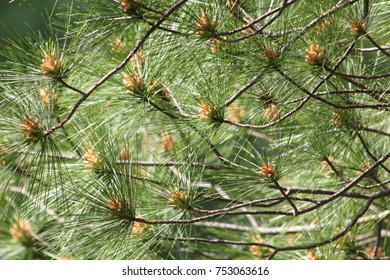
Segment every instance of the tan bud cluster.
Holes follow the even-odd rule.
[[[169,196],[168,203],[171,207],[175,209],[180,208],[187,207],[189,198],[188,193],[184,190],[175,189],[171,191],[170,190]]]
[[[259,174],[264,175],[262,176],[273,178],[275,175],[276,171],[274,166],[270,163],[266,163],[261,166],[259,170]]]
[[[147,231],[148,227],[143,223],[138,222],[134,222],[132,225],[131,230],[132,228],[132,233],[136,235],[141,235]]]
[[[337,113],[333,113],[332,117],[332,121],[334,125],[338,126],[342,126],[345,122],[345,121],[341,115]]]
[[[216,109],[217,108],[213,105],[208,104],[204,103],[201,103],[201,109],[199,110],[200,114],[200,119],[203,120],[209,120],[213,118],[213,115]]]
[[[32,230],[31,223],[27,221],[20,221],[18,222],[13,224],[9,230],[13,240],[18,243],[26,244],[31,243],[32,239]]]
[[[228,120],[234,123],[239,123],[244,117],[245,112],[243,107],[238,105],[230,105],[232,106],[228,107],[228,111],[227,114]]]
[[[215,38],[214,38],[210,40],[210,49],[213,54],[216,54],[224,50],[226,46],[226,44],[222,41]]]
[[[86,167],[91,170],[94,170],[99,167],[102,162],[102,161],[99,155],[93,150],[88,150],[84,155],[85,163]]]
[[[317,254],[312,251],[308,251],[305,259],[308,260],[318,260],[318,258]]]
[[[146,59],[145,53],[141,50],[140,50],[132,57],[131,62],[133,66],[134,67],[138,66],[143,67],[145,65]]]
[[[202,15],[197,17],[196,19],[196,23],[195,24],[197,28],[196,34],[199,35],[206,35],[210,34],[215,33],[216,26],[216,22],[212,17],[211,15],[203,13]]]
[[[383,249],[382,247],[378,247],[375,257],[374,254],[374,248],[371,246],[369,246],[365,248],[365,251],[368,256],[372,258],[378,258],[383,257]]]
[[[165,149],[165,151],[168,151],[172,149],[177,143],[176,139],[168,133],[163,133],[161,137],[161,141]]]
[[[263,116],[266,120],[270,121],[278,117],[279,116],[279,112],[278,108],[276,104],[270,104],[263,112]]]
[[[116,213],[121,212],[124,210],[124,203],[118,199],[110,199],[108,203],[108,207],[110,211],[110,215],[113,216],[115,216]]]
[[[131,13],[134,12],[137,7],[137,2],[139,1],[129,0],[121,0],[121,7],[123,11],[127,13]]]
[[[363,34],[365,32],[366,22],[364,21],[355,21],[351,23],[351,27],[353,34],[358,35]]]
[[[264,52],[264,54],[262,58],[263,60],[267,61],[271,61],[275,60],[278,56],[278,52],[272,48],[266,48]]]
[[[32,117],[26,117],[23,122],[19,126],[19,128],[23,131],[22,136],[24,138],[28,139],[35,138],[43,134],[43,125],[38,118],[34,120]]]
[[[130,150],[126,148],[127,149],[123,149],[120,154],[119,156],[119,160],[123,160],[125,161],[129,160],[131,156],[131,152]]]
[[[40,64],[41,69],[41,73],[48,75],[58,74],[61,71],[62,67],[62,61],[61,59],[57,59],[54,48],[51,50],[45,50],[43,53],[43,57],[41,65]]]
[[[143,89],[145,86],[143,79],[143,77],[137,72],[135,71],[129,74],[124,74],[124,77],[123,82],[126,87],[130,89],[131,90],[126,92],[129,94],[133,93],[131,92],[137,93],[141,93]]]
[[[320,64],[323,60],[325,56],[325,52],[322,47],[318,44],[310,44],[308,48],[305,50],[306,54],[305,61],[310,64],[316,65]]]
[[[124,52],[125,50],[126,45],[125,44],[120,38],[117,38],[113,41],[111,50],[114,54],[118,54]]]
[[[316,27],[317,31],[317,35],[321,35],[319,36],[326,34],[331,28],[333,24],[333,20],[330,18],[325,18],[320,25]]]
[[[57,99],[56,101],[56,93],[54,89],[42,88],[40,91],[41,100],[43,105],[48,106],[54,103],[58,104],[59,103]]]
[[[265,253],[269,251],[268,248],[258,245],[251,245],[249,248],[249,250],[253,256],[254,255],[257,259],[261,259]],[[253,242],[260,243],[264,243],[264,240],[259,236],[261,235],[255,235],[255,236],[251,238],[252,243]]]
[[[321,165],[320,168],[322,172],[323,172],[325,176],[328,176],[332,171],[332,169],[329,163],[328,163],[325,159],[321,161]],[[330,163],[335,167],[339,164],[339,161],[335,160],[332,156],[328,156],[327,158]]]

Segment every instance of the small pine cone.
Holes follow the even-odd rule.
[[[10,233],[11,235],[13,240],[18,243],[25,244],[23,245],[31,244],[33,239],[32,232],[32,228],[30,222],[26,221],[20,221],[18,222],[13,224],[10,229]]]
[[[307,254],[306,258],[304,259],[309,260],[318,260],[318,256],[312,251],[308,251]]]
[[[268,248],[262,246],[256,245],[251,245],[249,248],[250,253],[256,257],[256,259],[260,259],[265,255],[263,254],[269,251]],[[264,240],[258,235],[257,235],[251,238],[252,243],[253,242],[260,243],[264,243]]]
[[[124,77],[123,82],[126,87],[130,89],[131,90],[126,93],[136,93],[140,94],[143,92],[145,85],[143,79],[143,77],[137,72],[133,72],[130,74],[124,74]]]
[[[84,156],[85,162],[86,167],[91,170],[95,170],[96,169],[101,165],[102,161],[99,155],[94,151],[92,150],[90,150],[86,152]]]
[[[139,1],[131,0],[121,0],[121,7],[124,12],[129,13],[135,13],[138,7],[137,2]]]
[[[276,171],[274,166],[270,163],[266,163],[261,166],[259,170],[259,174],[260,174],[266,177],[273,178],[275,175]]]
[[[244,118],[244,114],[245,112],[243,107],[238,105],[230,105],[232,106],[228,107],[228,120],[232,122],[233,123],[238,123]]]
[[[196,19],[196,23],[195,24],[197,28],[196,33],[198,35],[206,36],[208,35],[209,36],[215,33],[216,29],[216,22],[212,17],[211,15],[203,13],[202,15],[197,17]]]
[[[341,115],[337,113],[333,113],[332,117],[332,121],[334,125],[338,126],[342,126],[346,124],[346,121]]]
[[[271,121],[279,116],[279,111],[277,105],[273,104],[269,104],[271,105],[265,109],[263,113],[263,116],[266,120]]]
[[[128,149],[123,149],[120,154],[119,156],[119,160],[122,160],[127,161],[131,158],[131,154],[132,154],[130,150]]]
[[[118,199],[110,199],[108,203],[108,207],[110,211],[110,215],[112,216],[116,216],[116,214],[122,212],[124,209],[124,203]]]
[[[50,50],[45,50],[43,53],[43,57],[41,65],[41,73],[45,74],[46,75],[55,75],[59,73],[62,69],[62,60],[56,58],[55,51],[54,49]]]
[[[310,44],[308,48],[305,50],[306,54],[305,61],[309,63],[309,64],[316,65],[320,64],[323,60],[325,56],[325,52],[319,44]]]
[[[224,42],[215,38],[214,38],[210,40],[210,49],[213,54],[215,54],[219,53],[225,49],[226,45]]]
[[[164,133],[161,137],[161,141],[165,149],[165,151],[170,151],[177,143],[176,139],[174,137],[167,133]]]
[[[146,57],[144,52],[141,50],[140,50],[132,57],[131,62],[134,68],[135,67],[137,66],[144,67],[146,61]]]
[[[112,46],[111,50],[113,54],[119,54],[124,52],[126,47],[125,43],[119,38],[117,38],[112,42]]]
[[[173,189],[169,194],[168,204],[173,208],[176,209],[188,208],[189,206],[188,202],[189,198],[188,194],[186,191],[177,189]]]
[[[38,118],[34,120],[32,117],[26,117],[23,122],[19,126],[19,128],[23,131],[22,136],[23,138],[27,139],[36,138],[43,135],[44,129],[43,125]]]
[[[321,36],[325,34],[329,31],[330,31],[333,24],[333,20],[330,18],[325,18],[321,24],[315,28],[317,29],[317,34]]]
[[[216,109],[217,108],[213,105],[208,104],[204,103],[201,103],[201,109],[199,111],[201,115],[200,118],[202,120],[208,120],[212,119]]]
[[[144,234],[147,230],[148,229],[147,225],[146,225],[143,223],[138,222],[134,222],[131,227],[132,231],[132,233],[136,235],[140,235]]]
[[[366,22],[364,21],[355,21],[351,23],[352,34],[353,33],[355,35],[360,35],[365,33]]]
[[[278,56],[278,52],[272,48],[266,48],[264,52],[263,58],[261,58],[265,61],[271,61],[275,60]]]

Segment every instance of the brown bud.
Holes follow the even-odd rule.
[[[124,74],[124,77],[123,82],[126,87],[130,89],[131,90],[126,93],[141,93],[143,90],[145,86],[144,81],[143,83],[143,78],[139,73],[134,71],[135,72],[133,72],[129,74]]]
[[[168,194],[170,195],[168,201],[169,205],[173,208],[175,209],[180,208],[187,208],[188,206],[188,201],[189,197],[187,192],[183,190],[175,189]]]
[[[278,117],[279,116],[279,112],[278,108],[276,104],[271,104],[264,110],[263,115],[263,116],[266,120],[270,121]]]
[[[41,71],[43,74],[50,75],[56,74],[60,72],[62,68],[62,60],[56,58],[55,50],[53,49],[51,50],[45,50],[43,53],[43,57],[41,67]]]
[[[85,162],[86,167],[91,170],[94,170],[99,167],[102,162],[102,161],[98,154],[93,150],[88,150],[85,154],[84,156]]]
[[[211,15],[203,13],[202,15],[197,17],[196,19],[196,23],[195,24],[197,28],[196,34],[199,35],[209,35],[215,33],[216,26],[216,22],[212,17]]]
[[[364,21],[355,21],[351,23],[351,27],[353,34],[357,35],[364,34],[366,25],[366,22]]]
[[[270,163],[266,163],[261,166],[259,170],[259,174],[260,174],[266,177],[271,177],[272,179],[275,175],[275,171],[276,173],[275,167]]]
[[[177,143],[176,139],[169,134],[167,133],[163,133],[161,137],[161,141],[165,149],[165,151],[168,151],[172,149]]]
[[[32,117],[26,117],[23,122],[23,123],[20,124],[19,127],[23,132],[22,137],[28,139],[35,138],[43,134],[43,125],[38,118],[34,120]]]
[[[200,118],[202,120],[209,120],[213,118],[214,113],[216,109],[217,108],[213,105],[208,104],[204,103],[201,103],[201,109],[199,111],[201,115]]]
[[[266,61],[270,61],[275,60],[278,56],[278,52],[272,48],[266,48],[264,52],[263,58],[262,59]]]
[[[13,224],[10,229],[10,233],[12,237],[12,238],[15,242],[20,243],[25,245],[31,243],[33,238],[32,235],[32,228],[30,222],[26,221],[20,221]]]
[[[234,123],[239,123],[244,117],[244,109],[242,106],[236,105],[230,105],[232,106],[228,107],[228,120]]]
[[[308,48],[305,50],[306,54],[305,61],[309,63],[310,64],[316,65],[320,64],[323,60],[325,56],[325,52],[319,44],[310,44]]]

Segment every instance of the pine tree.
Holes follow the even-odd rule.
[[[389,4],[379,0],[263,0],[165,0],[75,0],[47,17],[50,34],[37,31],[26,37],[16,37],[3,40],[1,54],[7,59],[0,66],[0,200],[1,214],[0,257],[4,259],[352,259],[384,259],[389,257],[390,147],[390,78]]]

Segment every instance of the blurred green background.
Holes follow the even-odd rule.
[[[0,48],[5,38],[18,36],[17,34],[23,37],[25,35],[34,31],[39,30],[43,31],[44,34],[47,29],[47,15],[52,13],[53,8],[58,9],[59,4],[66,2],[68,0],[13,0],[15,1],[7,0],[0,0]],[[5,58],[0,57],[0,60]]]

